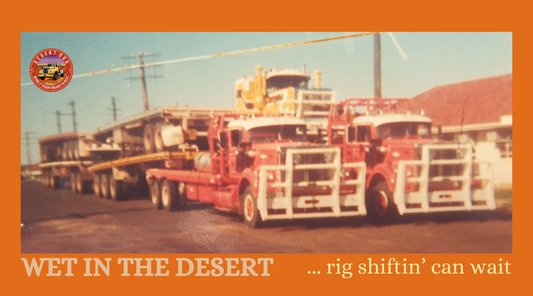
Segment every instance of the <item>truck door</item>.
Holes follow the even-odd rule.
[[[347,133],[346,142],[347,140],[346,159],[347,161],[356,162],[361,162],[365,161],[366,152],[370,144],[371,134],[371,125],[358,125],[354,126],[347,126]]]
[[[229,130],[229,149],[228,154],[229,164],[229,168],[230,176],[235,173],[239,172],[239,171],[237,163],[238,162],[239,154],[243,151],[240,151],[239,146],[240,144],[243,140],[243,131],[244,130],[240,129]]]

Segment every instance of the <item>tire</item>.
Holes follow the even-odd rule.
[[[101,177],[100,182],[101,194],[102,198],[107,199],[111,198],[110,197],[110,185],[109,187],[110,175],[108,174],[102,174]]]
[[[259,211],[257,207],[257,199],[254,195],[252,190],[250,186],[248,186],[240,197],[240,205],[243,218],[245,224],[250,228],[255,228],[259,227],[262,222]]]
[[[78,174],[74,173],[71,173],[70,177],[70,181],[71,189],[73,193],[78,193],[77,184]]]
[[[379,224],[384,224],[389,223],[395,220],[399,214],[396,205],[394,204],[393,195],[385,181],[381,181],[376,184],[368,193],[366,197],[365,205],[367,210],[369,220],[374,223]]]
[[[163,180],[161,187],[161,199],[164,210],[169,211],[177,210],[181,210],[182,206],[182,201],[179,194],[177,189],[171,181],[167,180]]]
[[[151,153],[155,152],[155,139],[154,126],[151,124],[147,123],[144,127],[143,138],[145,153]]]
[[[98,197],[102,197],[101,186],[101,175],[97,174],[94,174],[93,185],[93,190],[96,196]]]
[[[73,159],[75,160],[79,160],[79,142],[77,141],[73,142],[72,143]]]
[[[75,160],[74,155],[74,147],[75,143],[73,142],[68,142],[67,146],[68,150],[67,151],[68,155],[68,159],[71,160]]]
[[[39,77],[40,80],[44,80],[46,78],[44,77]]]
[[[162,204],[160,184],[159,180],[153,178],[150,183],[150,196],[153,207],[158,210],[162,208]]]
[[[80,173],[77,173],[76,176],[76,189],[78,193],[82,194],[86,193],[86,181],[83,180]]]
[[[63,142],[63,148],[62,152],[63,160],[69,160],[69,153],[68,155],[69,147],[69,142],[65,142],[64,144]]]
[[[57,72],[55,72],[53,78],[55,80],[59,79],[58,78],[58,76]]]
[[[111,199],[115,201],[119,201],[123,199],[124,195],[123,185],[123,181],[119,180],[116,180],[113,175],[114,174],[110,174],[109,177],[109,187],[110,195]]]
[[[154,148],[156,152],[163,152],[165,149],[164,142],[163,144],[162,129],[165,123],[157,123],[154,128]]]
[[[47,172],[43,172],[41,176],[41,181],[42,185],[44,188],[48,188],[49,187],[48,174]]]
[[[59,187],[60,180],[59,176],[55,176],[51,175],[50,178],[50,188],[53,189],[59,189],[60,185]]]

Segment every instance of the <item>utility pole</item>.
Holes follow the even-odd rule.
[[[374,94],[375,98],[382,98],[381,75],[381,50],[380,37],[380,33],[377,33],[373,35],[374,45]]]
[[[56,110],[57,122],[58,133],[60,134],[62,133],[61,129],[61,125],[60,118],[61,114],[59,110],[57,112]]]
[[[76,113],[75,112],[74,102],[72,99],[71,102],[67,104],[70,105],[71,105],[71,111],[73,126],[73,131],[76,132],[76,122],[75,117]]]
[[[120,111],[120,109],[117,109],[116,105],[116,101],[114,97],[111,98],[112,105],[112,109],[108,109],[106,110],[111,110],[113,113],[113,121],[115,122],[117,119],[117,111]]]
[[[141,79],[143,90],[143,97],[144,111],[150,110],[149,109],[148,97],[147,93],[146,78],[154,78],[163,77],[155,75],[147,76],[145,74],[144,68],[147,67],[152,67],[157,65],[151,65],[145,66],[144,61],[144,57],[149,56],[156,56],[159,54],[144,53],[140,52],[137,56],[133,55],[124,57],[121,58],[126,59],[134,58],[139,60],[140,77],[131,77],[128,79]]]

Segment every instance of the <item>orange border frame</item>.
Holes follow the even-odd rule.
[[[404,293],[441,295],[464,294],[479,295],[526,294],[531,276],[531,217],[531,199],[523,185],[528,174],[525,168],[532,163],[524,151],[528,141],[524,128],[528,125],[523,119],[531,106],[530,94],[526,89],[528,77],[524,70],[531,67],[530,43],[531,31],[523,26],[530,18],[527,8],[483,1],[472,4],[462,1],[408,3],[403,1],[388,6],[381,2],[374,5],[354,2],[350,8],[346,3],[294,3],[285,1],[280,5],[277,1],[228,3],[220,1],[214,4],[203,3],[197,7],[191,2],[166,4],[130,3],[125,4],[97,1],[88,2],[62,2],[56,3],[31,1],[11,2],[2,19],[2,55],[7,61],[20,58],[20,33],[43,30],[34,21],[46,11],[45,6],[57,6],[65,22],[60,26],[45,26],[44,30],[62,31],[388,31],[513,31],[514,78],[515,154],[520,160],[514,168],[513,254],[507,254],[278,254],[206,254],[185,255],[181,254],[54,254],[20,255],[20,181],[16,172],[20,170],[18,157],[6,157],[3,161],[5,168],[2,173],[3,201],[0,215],[3,239],[0,268],[3,290],[22,295],[50,295],[141,294],[194,293],[201,296],[210,293],[259,295],[350,294],[367,294]],[[169,258],[169,265],[177,257],[195,258],[200,257],[261,257],[274,258],[274,264],[269,268],[270,277],[175,277],[172,273],[167,277],[121,277],[116,259],[125,257],[146,258]],[[354,262],[354,266],[370,257],[375,261],[385,258],[406,259],[410,262],[420,262],[422,257],[426,260],[421,275],[355,275],[350,279],[329,275],[309,275],[308,271],[323,269],[325,264],[340,258],[342,262]],[[21,258],[42,258],[46,257],[77,258],[74,277],[27,277]],[[510,263],[511,275],[439,275],[432,275],[429,263],[472,263],[499,263],[499,258]],[[5,77],[5,91],[2,99],[4,112],[0,118],[1,126],[8,127],[20,120],[20,103],[19,72]],[[84,269],[83,258],[113,258],[111,277],[83,277]],[[1,148],[4,155],[19,155],[17,129],[4,128],[5,137]]]

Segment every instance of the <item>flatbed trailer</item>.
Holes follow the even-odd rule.
[[[39,143],[41,155],[41,163],[39,164],[42,174],[42,183],[44,187],[56,189],[64,187],[65,183],[70,183],[70,187],[74,192],[87,193],[90,188],[90,183],[92,179],[92,174],[87,170],[93,163],[90,153],[86,149],[95,143],[90,133],[86,132],[71,132],[48,136],[40,139]]]
[[[130,157],[122,158],[95,164],[88,168],[88,172],[92,173],[93,185],[93,191],[97,196],[108,199],[117,200],[126,199],[132,191],[136,191],[142,194],[147,190],[147,185],[145,179],[145,174],[146,170],[154,168],[165,168],[188,169],[192,168],[194,158],[200,152],[196,149],[185,149],[181,151],[170,151],[147,154]]]

